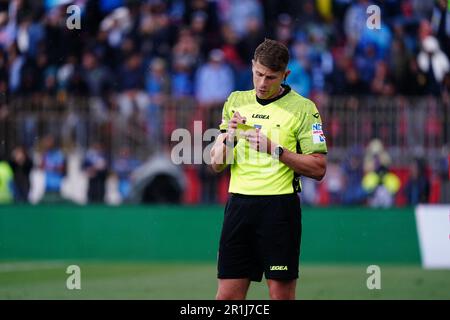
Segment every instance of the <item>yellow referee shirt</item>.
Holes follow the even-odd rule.
[[[255,90],[233,92],[228,98],[224,105],[220,127],[221,131],[225,131],[228,126],[228,122],[236,111],[247,119],[246,124],[256,128],[260,128],[262,133],[274,142],[293,152],[305,154],[320,153],[327,153],[326,141],[323,133],[321,117],[314,103],[310,100],[303,97],[294,91],[288,86],[284,86],[285,91],[280,97],[270,100],[261,100],[256,98]],[[301,183],[299,178],[292,169],[270,155],[250,148],[248,142],[244,139],[239,139],[233,151],[234,155],[231,167],[231,176],[229,188],[229,192],[250,195],[273,195],[294,193],[301,190]]]

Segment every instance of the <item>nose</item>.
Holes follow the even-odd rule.
[[[259,86],[262,90],[263,89],[267,87],[267,79],[263,77],[259,80]]]

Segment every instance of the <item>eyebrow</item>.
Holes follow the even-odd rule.
[[[270,78],[275,78],[278,76],[275,74],[266,74],[258,70],[255,70],[255,72],[263,76],[266,76]]]

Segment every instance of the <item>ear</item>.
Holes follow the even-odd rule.
[[[285,82],[288,76],[291,72],[291,70],[286,70],[284,77],[284,80]]]

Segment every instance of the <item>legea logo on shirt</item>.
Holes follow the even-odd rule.
[[[252,114],[252,118],[265,119],[269,119],[269,115],[259,114]]]

